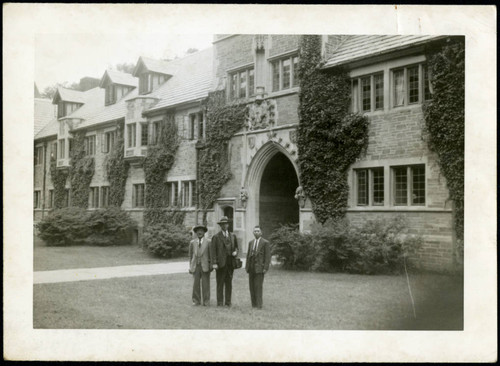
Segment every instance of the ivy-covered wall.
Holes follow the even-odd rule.
[[[178,216],[184,214],[175,214],[173,211],[165,209],[165,198],[167,194],[165,180],[166,176],[174,163],[175,157],[179,144],[179,138],[174,114],[169,114],[162,121],[160,125],[160,130],[159,139],[157,144],[148,146],[148,154],[144,161],[145,187],[145,200],[144,227],[162,222],[175,222],[182,221]]]
[[[105,165],[107,179],[109,183],[109,206],[121,207],[124,199],[127,178],[129,167],[129,163],[124,160],[124,122],[119,122],[116,127],[115,143],[112,150],[106,158]]]
[[[463,39],[450,39],[438,49],[432,48],[427,55],[428,65],[431,75],[431,82],[433,90],[433,97],[424,107],[424,112],[427,140],[429,149],[437,154],[438,163],[442,173],[446,179],[450,199],[454,202],[455,228],[457,239],[463,240],[464,220],[464,128],[465,44]]]
[[[322,64],[321,53],[321,36],[315,35],[306,35],[301,37],[299,53],[299,62],[298,73],[300,81],[299,105],[298,150],[301,181],[305,192],[312,202],[313,211],[317,220],[322,223],[331,218],[338,218],[344,216],[348,203],[349,188],[347,178],[348,169],[365,150],[368,144],[368,119],[363,116],[349,112],[351,88],[349,78],[346,72],[339,70],[327,72],[320,69]]]
[[[61,208],[65,206],[65,188],[66,184],[69,174],[68,170],[57,169],[57,162],[56,157],[51,157],[50,164],[50,174],[53,186],[54,192],[54,208],[56,209]]]
[[[85,131],[73,133],[73,147],[70,153],[71,163],[70,173],[69,171],[71,186],[71,202],[72,206],[84,208],[88,208],[89,202],[89,189],[95,169],[95,162],[93,156],[86,156],[84,147],[85,141]]]
[[[200,203],[202,208],[206,210],[212,207],[219,195],[222,188],[230,179],[232,174],[229,166],[228,155],[228,143],[232,136],[244,126],[246,119],[246,108],[245,104],[231,103],[226,103],[226,98],[225,91],[216,91],[209,94],[206,104],[206,122],[207,128],[206,139],[201,145],[199,153],[199,183]]]

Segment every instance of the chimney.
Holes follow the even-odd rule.
[[[80,91],[86,91],[90,89],[92,89],[99,86],[100,81],[101,80],[96,78],[90,77],[84,77],[80,79],[79,88]]]

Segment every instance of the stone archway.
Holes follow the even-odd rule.
[[[290,199],[294,199],[293,194],[295,190],[300,183],[297,165],[286,149],[278,143],[273,141],[269,141],[260,148],[253,158],[248,168],[245,181],[245,185],[248,189],[249,197],[246,209],[246,233],[247,241],[254,237],[252,235],[252,230],[255,225],[259,225],[263,226],[264,237],[268,237],[272,233],[267,231],[272,229],[279,223],[286,223],[286,218],[277,219],[278,221],[270,225],[262,225],[261,218],[261,206],[263,203],[261,200],[261,188],[264,189],[264,194],[269,196],[262,201],[285,200],[290,207],[294,204]],[[286,193],[282,192],[284,197],[280,197],[279,191],[276,186],[278,182],[277,178],[272,172],[274,164],[287,166],[282,172],[289,181],[285,189]],[[293,218],[294,223],[298,223],[298,219],[300,215],[298,204],[295,202]],[[246,247],[247,243],[245,242],[243,250],[246,251]],[[264,187],[262,184],[264,178]]]

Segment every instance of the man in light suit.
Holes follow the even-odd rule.
[[[210,272],[213,270],[211,261],[210,242],[204,235],[208,230],[205,226],[200,225],[193,228],[193,232],[196,234],[197,238],[191,241],[189,247],[189,252],[190,264],[189,273],[193,274],[194,279],[192,297],[193,305],[198,305],[203,304],[203,306],[208,306],[210,299]],[[201,292],[200,291],[200,279],[201,281]],[[203,298],[202,299],[201,293],[203,294]]]
[[[249,284],[252,308],[262,309],[263,299],[262,301],[264,274],[268,271],[271,260],[270,242],[261,237],[262,233],[259,226],[255,226],[253,232],[255,239],[249,242],[245,268],[249,276]]]
[[[237,240],[234,234],[228,231],[229,223],[229,219],[224,215],[218,223],[221,227],[221,231],[212,237],[212,251],[211,255],[213,266],[216,270],[217,296],[217,306],[231,306],[232,286],[233,270],[234,272],[233,262],[233,258],[237,256],[238,252],[238,245]]]

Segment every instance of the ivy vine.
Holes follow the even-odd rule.
[[[199,156],[199,190],[201,207],[205,210],[211,208],[218,197],[223,186],[231,179],[232,175],[228,158],[228,144],[233,135],[240,130],[244,126],[246,119],[246,105],[242,103],[227,103],[225,91],[221,90],[209,93],[205,106],[206,110],[206,115],[207,133],[205,142],[201,145]]]
[[[429,50],[427,57],[433,91],[432,100],[424,105],[424,116],[429,149],[437,154],[437,158],[440,169],[446,179],[450,199],[454,201],[455,219],[455,228],[457,239],[463,240],[464,224],[464,121],[465,49],[464,40],[450,40],[438,49]]]
[[[105,167],[108,181],[110,185],[109,192],[109,206],[121,207],[124,199],[126,183],[129,167],[129,163],[124,160],[124,123],[122,122],[117,124],[116,133],[116,139],[113,148],[108,155],[105,162]]]
[[[50,173],[51,179],[54,189],[54,208],[57,209],[65,207],[65,188],[67,180],[69,174],[68,170],[57,169],[57,161],[55,157],[51,157],[50,164]]]
[[[144,223],[145,227],[163,222],[167,222],[178,223],[184,221],[184,213],[170,209],[165,209],[165,200],[167,193],[167,187],[164,180],[175,160],[175,155],[179,145],[179,138],[174,114],[169,114],[160,124],[159,138],[157,144],[148,146],[148,154],[144,161],[145,185],[145,202]]]
[[[358,114],[349,113],[351,88],[348,74],[344,70],[326,71],[320,69],[323,63],[321,56],[321,36],[315,35],[303,35],[300,40],[298,74],[300,82],[299,105],[299,122],[297,140],[301,181],[305,192],[311,200],[316,219],[321,223],[331,218],[338,218],[344,216],[348,202],[348,196],[349,190],[347,176],[348,169],[366,149],[368,144],[368,130],[369,122],[367,118]]]
[[[89,188],[95,169],[95,162],[93,156],[86,156],[84,148],[85,144],[85,131],[80,132],[75,132],[73,138],[73,147],[70,154],[71,162],[71,168],[69,172],[72,192],[72,206],[84,208],[88,208],[89,200]]]

